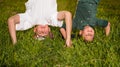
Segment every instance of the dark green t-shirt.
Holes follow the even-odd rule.
[[[97,9],[98,4],[100,0],[78,0],[77,8],[76,11],[75,15],[73,19],[73,22],[72,26],[73,24],[73,29],[76,29],[81,30],[85,27],[84,26],[88,25],[92,27],[97,26],[106,27],[108,23],[108,21],[99,19],[96,17]],[[65,27],[65,25],[62,26]]]

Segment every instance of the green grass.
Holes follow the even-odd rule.
[[[41,67],[67,67],[65,66],[72,67],[120,67],[120,23],[120,0],[115,0],[117,1],[111,0],[101,0],[101,1],[98,8],[98,12],[97,16],[100,18],[108,20],[111,22],[111,32],[109,37],[106,37],[102,28],[96,28],[95,31],[96,31],[95,40],[91,43],[85,43],[81,38],[77,37],[73,39],[72,38],[74,48],[67,48],[63,47],[65,43],[65,42],[62,38],[60,33],[59,32],[59,28],[52,28],[52,32],[54,33],[55,37],[52,41],[48,37],[47,39],[43,41],[39,41],[32,38],[33,34],[34,36],[33,29],[33,28],[26,31],[18,31],[17,33],[17,37],[18,41],[17,45],[13,46],[11,41],[10,36],[8,31],[7,20],[9,17],[18,13],[24,12],[25,10],[24,3],[28,0],[0,0],[0,67],[4,67],[2,66],[9,67],[36,67],[34,66]],[[59,11],[63,10],[67,10],[72,12],[73,16],[76,8],[77,0],[58,0],[58,9]]]

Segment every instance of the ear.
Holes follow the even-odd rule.
[[[37,28],[35,26],[34,30],[34,34],[36,32]]]
[[[79,35],[82,35],[83,31],[81,29],[79,32]]]

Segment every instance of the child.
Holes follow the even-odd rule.
[[[63,21],[65,18],[66,26],[67,33],[66,44],[68,46],[70,46],[71,38],[71,28],[72,24],[71,13],[67,11],[63,11],[57,12],[57,5],[56,0],[27,0],[29,1],[25,3],[26,7],[26,9],[25,13],[18,14],[13,16],[8,19],[8,24],[10,35],[12,39],[13,44],[15,44],[17,41],[16,35],[16,31],[14,30],[26,30],[30,28],[31,28],[36,25],[41,26],[37,28],[41,28],[39,29],[43,31],[39,31],[42,32],[42,36],[45,36],[49,34],[47,33],[51,32],[47,29],[49,29],[48,25],[59,27],[61,27],[63,23],[62,19]],[[34,32],[36,32],[35,29]]]
[[[73,24],[71,25],[73,25],[73,29],[79,30],[79,35],[81,35],[85,41],[93,41],[94,37],[94,32],[95,34],[93,27],[98,26],[104,27],[105,29],[106,34],[108,37],[110,30],[110,23],[108,21],[104,20],[103,20],[96,18],[97,9],[98,3],[101,1],[99,0],[78,0],[77,8],[75,16],[73,20]],[[61,31],[63,36],[64,36],[65,39],[66,37],[66,32],[64,28],[65,26],[62,27],[60,31]]]

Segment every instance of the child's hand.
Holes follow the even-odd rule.
[[[108,36],[110,32],[110,22],[108,22],[108,24],[105,28],[105,32],[106,36]]]
[[[66,40],[66,45],[67,47],[71,47],[72,45],[72,41],[70,40]]]

